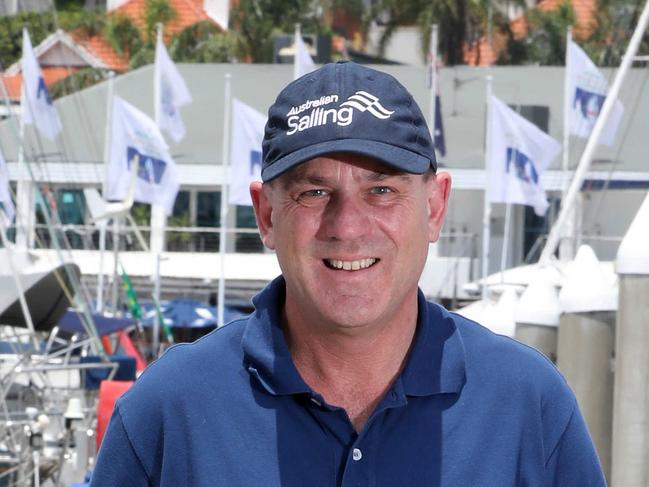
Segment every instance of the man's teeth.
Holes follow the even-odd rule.
[[[373,258],[366,258],[368,259],[363,259],[351,261],[346,261],[331,259],[326,260],[330,266],[337,269],[350,270],[357,270],[364,269],[369,267],[375,263],[377,259]]]

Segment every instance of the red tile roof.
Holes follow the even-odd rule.
[[[589,37],[596,26],[596,13],[598,6],[598,0],[539,0],[537,8],[542,11],[551,11],[555,10],[566,1],[570,1],[576,16],[576,24],[574,32],[575,37],[583,40]]]
[[[128,58],[123,55],[119,55],[110,45],[103,36],[99,35],[90,37],[85,36],[79,31],[67,32],[72,37],[73,41],[81,46],[103,62],[108,68],[120,72],[128,70]]]
[[[194,24],[201,21],[209,21],[218,26],[204,11],[202,0],[169,0],[169,3],[175,13],[175,18],[165,25],[165,38],[177,33]],[[147,0],[130,0],[113,11],[113,13],[120,13],[131,17],[137,26],[142,29],[146,26],[144,20]]]
[[[51,66],[53,67],[43,67],[42,72],[45,82],[48,87],[57,82],[76,72],[80,68]],[[21,95],[22,73],[12,75],[0,74],[4,83],[10,100],[16,101],[20,100]]]

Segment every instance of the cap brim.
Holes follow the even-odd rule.
[[[435,158],[431,159],[402,148],[382,142],[363,139],[352,139],[348,138],[323,142],[302,148],[287,155],[262,170],[262,181],[267,182],[277,177],[288,170],[304,162],[324,155],[343,152],[357,154],[375,158],[391,168],[415,174],[423,174],[431,168],[436,169]]]

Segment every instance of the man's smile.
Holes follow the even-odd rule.
[[[365,269],[370,267],[380,260],[376,258],[362,258],[364,259],[352,260],[324,259],[325,265],[330,268],[339,270],[354,271]]]

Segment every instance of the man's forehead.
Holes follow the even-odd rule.
[[[287,182],[315,179],[325,179],[341,170],[353,170],[365,179],[374,180],[379,180],[393,176],[402,176],[406,178],[413,176],[412,174],[392,168],[383,162],[377,159],[365,156],[353,154],[332,154],[332,155],[315,158],[307,161],[291,169],[279,178]]]

